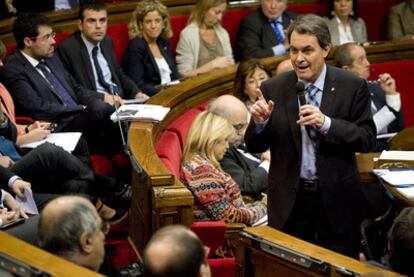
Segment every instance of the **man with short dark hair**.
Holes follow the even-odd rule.
[[[334,53],[334,59],[336,66],[356,74],[367,81],[368,90],[371,95],[371,110],[377,131],[377,135],[399,132],[404,128],[403,121],[403,115],[401,109],[401,99],[400,95],[396,90],[396,82],[389,73],[383,73],[378,76],[378,80],[374,81],[367,80],[370,76],[370,64],[367,58],[365,49],[361,46],[355,43],[347,43],[338,47]],[[384,150],[388,148],[387,139],[377,139],[376,144],[372,151],[376,152]]]
[[[2,74],[2,81],[11,94],[16,106],[16,114],[22,116],[29,116],[36,120],[42,120],[57,123],[56,131],[80,131],[88,142],[92,152],[107,153],[121,148],[121,142],[115,125],[110,120],[109,115],[114,112],[114,107],[99,99],[100,93],[88,90],[77,84],[73,78],[65,69],[58,57],[54,55],[55,33],[52,28],[52,22],[45,16],[38,14],[22,14],[13,22],[13,31],[18,48],[10,54],[6,61]]]
[[[260,7],[253,13],[247,16],[241,21],[238,33],[237,44],[237,52],[239,60],[242,60],[248,58],[261,58],[288,54],[287,53],[289,46],[288,40],[286,37],[286,30],[291,22],[296,18],[296,14],[292,13],[286,11],[287,5],[287,0],[260,0]]]
[[[82,4],[79,10],[79,18],[78,25],[79,31],[75,33],[59,45],[58,51],[60,58],[67,69],[82,86],[100,93],[100,98],[106,102],[112,104],[114,97],[117,102],[122,103],[122,98],[138,98],[143,97],[148,98],[136,86],[134,82],[125,74],[122,71],[116,60],[112,39],[106,35],[108,20],[108,15],[105,4],[102,3]],[[114,88],[115,97],[111,93],[110,86]]]
[[[252,119],[247,130],[245,138],[247,148],[252,152],[262,152],[270,148],[272,157],[269,172],[268,209],[269,225],[292,235],[330,249],[357,258],[360,243],[359,226],[363,216],[363,200],[355,158],[355,152],[367,152],[371,149],[375,139],[375,126],[370,111],[370,103],[366,83],[360,78],[352,74],[326,64],[325,60],[331,48],[331,43],[329,30],[323,19],[315,15],[305,15],[297,18],[288,28],[288,37],[290,45],[290,56],[294,70],[274,77],[262,83],[259,99],[251,108]]]
[[[98,271],[104,259],[105,250],[104,246],[105,242],[105,233],[108,231],[107,226],[100,218],[95,208],[89,200],[79,196],[63,196],[55,199],[48,203],[41,213],[39,221],[38,240],[40,247],[49,252],[94,271]]]
[[[178,277],[182,276],[191,277],[207,277],[212,276],[207,262],[204,248],[202,244],[195,234],[184,226],[178,225],[170,225],[159,230],[154,234],[144,250],[144,264],[145,276],[152,277]]]

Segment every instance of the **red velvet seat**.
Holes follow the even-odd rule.
[[[181,164],[181,158],[182,150],[180,142],[178,137],[176,133],[171,131],[167,131],[163,132],[157,142],[156,147],[156,152],[160,158],[171,172],[179,179],[179,175]]]
[[[414,109],[412,109],[412,103],[414,103],[414,98],[413,83],[410,77],[411,76],[409,72],[414,72],[414,60],[397,60],[393,61],[371,64],[371,74],[370,79],[374,80],[377,79],[379,74],[387,72],[392,75],[396,82],[397,91],[401,93],[402,109],[404,116],[404,124],[406,128],[414,124]]]
[[[170,131],[175,132],[178,136],[182,150],[184,146],[189,130],[194,119],[201,111],[198,109],[194,108],[189,110],[181,115],[170,124],[167,129]]]

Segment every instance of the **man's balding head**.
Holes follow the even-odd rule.
[[[226,118],[234,127],[236,129],[237,137],[233,143],[235,145],[240,144],[244,136],[248,122],[249,118],[249,114],[247,109],[244,103],[237,98],[231,95],[223,95],[210,102],[208,107],[208,111],[219,115]]]
[[[98,271],[103,261],[104,253],[104,241],[105,237],[101,230],[102,222],[95,208],[89,200],[80,196],[63,196],[55,199],[48,203],[40,215],[38,237],[39,246],[47,251],[62,257],[75,263],[93,270]]]
[[[181,276],[195,277],[200,276],[210,276],[210,272],[206,261],[204,248],[200,241],[194,233],[185,227],[180,225],[171,225],[161,229],[156,232],[148,243],[144,251],[144,258],[145,276],[161,277],[168,276],[170,277]]]

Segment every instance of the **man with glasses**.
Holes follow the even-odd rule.
[[[287,5],[287,0],[260,0],[260,6],[257,11],[247,16],[241,21],[238,33],[237,46],[237,53],[240,60],[247,58],[260,58],[283,55],[287,54],[289,44],[286,35],[286,31],[291,22],[296,18],[296,14],[292,13],[286,11]]]
[[[258,155],[248,152],[244,144],[243,138],[245,134],[248,123],[249,115],[246,106],[236,97],[229,95],[223,95],[211,102],[208,108],[209,111],[220,115],[226,118],[234,127],[236,131],[236,137],[232,142],[226,153],[220,163],[223,170],[229,174],[239,186],[242,195],[247,195],[252,197],[256,200],[260,200],[263,196],[261,195],[268,189],[267,181],[270,162],[270,152],[268,151]]]
[[[42,120],[57,123],[56,131],[73,131],[82,132],[90,147],[92,152],[98,153],[111,154],[121,149],[121,140],[115,129],[116,125],[111,122],[109,116],[114,112],[114,107],[104,102],[100,93],[86,89],[78,84],[66,70],[60,60],[54,53],[56,41],[54,40],[55,34],[52,28],[52,22],[46,16],[31,13],[21,15],[13,22],[13,31],[18,48],[12,52],[6,61],[2,74],[2,81],[11,94],[16,106],[16,114],[20,116],[29,116],[36,120]]]
[[[78,25],[79,31],[75,33],[59,45],[58,52],[59,56],[66,68],[80,84],[86,88],[99,92],[101,99],[110,104],[114,104],[114,99],[121,104],[123,98],[149,98],[140,91],[132,80],[125,74],[122,71],[116,60],[112,39],[106,35],[107,30],[108,16],[105,4],[101,3],[89,3],[81,6],[79,10],[79,18]],[[114,88],[115,96],[111,95],[110,86]]]

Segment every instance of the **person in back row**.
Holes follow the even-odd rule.
[[[287,0],[260,0],[260,6],[257,11],[247,16],[241,21],[237,37],[237,49],[238,59],[241,60],[248,58],[260,58],[283,55],[287,54],[289,48],[289,44],[286,35],[286,31],[291,22],[295,20],[297,14],[291,13],[286,11],[287,5]]]
[[[366,55],[365,49],[355,43],[348,43],[338,47],[334,53],[334,59],[336,66],[356,74],[367,81],[368,90],[371,95],[371,110],[376,127],[377,135],[398,132],[404,128],[403,121],[403,116],[401,108],[401,99],[400,95],[396,90],[396,82],[389,73],[383,73],[378,76],[378,80],[372,81],[368,80],[370,76],[370,64]],[[387,139],[377,139],[376,143],[372,151],[381,151],[389,148],[388,147]]]
[[[13,31],[17,44],[17,48],[8,57],[1,73],[2,81],[11,94],[16,106],[16,115],[23,116],[29,116],[36,120],[42,120],[57,123],[56,131],[75,131],[82,132],[82,136],[86,139],[92,152],[111,154],[121,148],[121,142],[117,131],[115,131],[116,125],[111,122],[109,117],[114,111],[114,107],[104,102],[100,93],[86,89],[79,85],[65,69],[58,57],[54,55],[55,36],[50,19],[40,14],[23,14],[16,19],[13,24]]]
[[[161,85],[166,85],[175,80],[179,79],[179,75],[175,60],[172,54],[168,38],[172,37],[172,32],[167,7],[158,1],[146,0],[138,3],[129,24],[129,34],[130,40],[127,48],[124,54],[122,64],[126,74],[134,81],[139,88],[143,90],[146,94],[151,96],[157,93],[161,89]]]
[[[188,134],[183,153],[182,170],[182,177],[183,183],[187,186],[194,196],[194,219],[197,221],[222,220],[226,222],[230,222],[243,223],[249,225],[253,225],[267,214],[266,201],[266,197],[261,202],[257,201],[252,204],[245,204],[241,196],[238,184],[233,180],[231,176],[223,171],[218,161],[222,160],[229,146],[229,142],[234,138],[235,134],[233,126],[224,118],[208,111],[203,111],[195,118]]]
[[[389,13],[387,33],[387,38],[391,40],[414,40],[414,0],[406,0],[398,4],[397,4],[391,8]]]
[[[114,99],[121,104],[123,98],[138,98],[142,97],[147,98],[147,96],[141,92],[135,84],[121,69],[116,60],[114,46],[111,38],[106,35],[107,29],[108,15],[105,4],[101,3],[82,4],[79,10],[79,18],[78,25],[79,31],[75,33],[60,44],[58,48],[59,57],[66,68],[79,84],[86,88],[100,93],[99,98],[110,104],[114,103]],[[113,86],[115,95],[113,96],[110,90],[110,86]]]
[[[196,6],[190,16],[188,24],[181,32],[179,41],[176,50],[177,54],[176,59],[180,74],[184,77],[193,77],[203,73],[207,73],[213,70],[227,67],[233,65],[234,61],[228,32],[221,26],[221,21],[227,6],[227,1],[223,0],[197,0]]]

